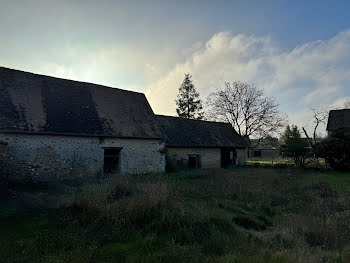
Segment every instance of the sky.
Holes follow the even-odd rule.
[[[246,82],[264,90],[265,94],[276,98],[282,112],[287,114],[289,122],[312,129],[311,109],[317,107],[341,107],[350,97],[350,1],[294,0],[266,0],[232,1],[179,0],[175,1],[159,0],[98,0],[0,0],[0,66],[8,67],[47,75],[100,84],[145,93],[155,113],[175,116],[175,98],[185,73],[191,73],[194,84],[204,101],[210,93],[224,86],[224,82],[241,81]]]

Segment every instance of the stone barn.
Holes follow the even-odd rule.
[[[56,78],[0,67],[0,151],[6,151],[15,158],[29,164],[38,169],[51,169],[55,167],[63,169],[78,165],[93,173],[103,171],[107,173],[115,172],[128,173],[155,172],[163,172],[165,168],[164,145],[164,139],[156,117],[153,112],[144,94],[93,84]]]
[[[189,168],[224,168],[239,165],[246,165],[247,145],[243,138],[236,133],[232,126],[228,123],[213,122],[175,117],[157,115],[161,127],[165,136],[165,143],[168,155]]]

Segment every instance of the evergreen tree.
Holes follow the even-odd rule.
[[[291,125],[287,125],[283,134],[281,138],[281,140],[282,144],[286,144],[287,140],[291,137],[292,133],[290,126]]]
[[[288,140],[289,139],[294,138],[300,138],[301,136],[300,132],[297,126],[293,124],[291,128],[290,125],[287,125],[283,134],[281,138],[281,140],[282,144],[286,144]]]
[[[291,128],[288,124],[285,130],[284,134],[283,134],[281,139],[282,141],[281,150],[282,156],[287,157],[291,157],[294,161],[296,166],[304,168],[306,166],[306,162],[307,158],[311,156],[311,152],[308,146],[308,145],[307,141],[301,138],[301,135],[299,130],[297,126],[293,124]]]
[[[176,100],[176,104],[177,106],[176,111],[179,117],[181,117],[193,119],[202,119],[204,114],[203,111],[202,103],[198,93],[195,88],[191,80],[192,76],[188,73],[189,74],[185,74],[185,77],[179,89],[179,92]]]

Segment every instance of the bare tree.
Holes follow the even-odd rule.
[[[312,111],[312,117],[314,125],[313,134],[313,139],[311,139],[306,130],[303,126],[302,128],[303,130],[305,135],[307,138],[312,148],[313,147],[314,149],[314,146],[317,142],[317,130],[321,124],[326,125],[326,122],[328,118],[328,112],[329,112],[326,108],[320,107],[318,108],[313,108]]]
[[[278,108],[279,106],[275,99],[265,96],[263,91],[251,85],[237,81],[230,83],[225,83],[225,87],[210,94],[207,99],[208,108],[207,113],[208,118],[220,121],[225,121],[231,123],[234,128],[241,136],[259,138],[258,143],[268,135],[277,134],[281,128],[285,127],[287,117],[280,113]]]
[[[324,106],[316,108],[311,109],[312,113],[312,117],[311,118],[314,124],[313,131],[313,137],[311,138],[304,127],[302,127],[304,133],[308,140],[311,147],[315,149],[315,145],[317,142],[317,131],[321,124],[322,125],[326,125],[327,123],[329,112],[332,108],[334,109],[338,109],[340,110],[346,108],[344,109],[350,108],[350,99],[347,99],[344,103],[343,105],[337,106]]]

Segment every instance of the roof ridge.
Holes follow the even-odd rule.
[[[0,66],[0,70],[3,69],[12,71],[19,72],[32,75],[44,77],[71,82],[76,82],[78,83],[92,85],[97,86],[101,88],[111,89],[118,90],[122,91],[127,92],[145,95],[143,92],[140,92],[123,89],[114,87],[107,86],[102,84],[99,84],[91,82],[82,81],[64,78],[48,75],[22,70]]]
[[[212,123],[227,124],[231,125],[231,124],[227,122],[211,121],[206,120],[192,119],[182,117],[174,116],[165,115],[159,114],[154,114],[157,116],[163,117],[167,117],[179,119],[183,119],[191,121],[196,121],[205,122]]]
[[[333,111],[350,111],[350,109],[348,108],[345,108],[341,109],[334,109],[330,110],[330,112]]]

